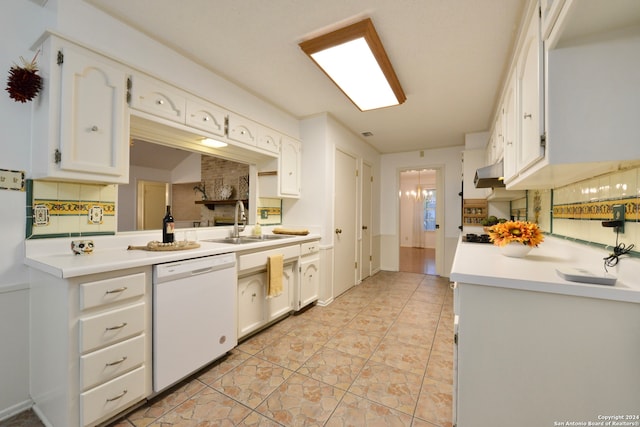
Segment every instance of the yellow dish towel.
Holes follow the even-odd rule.
[[[267,267],[268,282],[267,283],[267,298],[278,297],[283,291],[283,256],[284,255],[280,254],[269,256]]]

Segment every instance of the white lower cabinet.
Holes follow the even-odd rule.
[[[454,298],[456,345],[454,352],[454,425],[461,427],[489,426],[502,427],[518,426],[531,427],[566,425],[566,420],[580,425],[596,425],[604,414],[621,414],[637,416],[640,391],[640,367],[637,356],[640,352],[640,340],[637,326],[640,322],[640,311],[637,303],[523,290],[494,286],[457,283]]]
[[[266,323],[265,306],[266,272],[262,272],[239,278],[238,281],[238,338],[244,336],[251,332],[255,331]]]
[[[240,253],[238,257],[238,339],[245,337],[250,334],[285,316],[292,311],[297,310],[317,300],[319,285],[319,268],[318,241],[316,241],[266,250]],[[283,289],[280,295],[272,297],[267,297],[268,282],[267,267],[269,255],[283,254]]]
[[[74,427],[95,426],[111,418],[151,394],[151,267],[135,268],[66,279],[58,278],[38,270],[31,270],[31,320],[32,330],[30,348],[31,393],[37,411],[48,425],[55,427]]]
[[[301,244],[300,272],[300,277],[298,289],[295,301],[295,309],[298,310],[316,301],[319,295],[320,271],[319,246],[317,241],[312,242]]]

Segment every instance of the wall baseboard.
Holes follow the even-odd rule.
[[[29,400],[24,401],[7,408],[0,410],[0,422],[12,417],[33,407],[34,402],[29,399]]]

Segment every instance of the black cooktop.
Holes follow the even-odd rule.
[[[477,235],[479,234],[468,233],[462,237],[462,241],[466,242],[475,243],[492,243],[488,234],[483,234]]]

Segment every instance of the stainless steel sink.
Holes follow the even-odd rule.
[[[266,241],[284,239],[294,237],[289,235],[263,235],[259,236],[241,236],[236,238],[230,237],[225,238],[202,240],[208,242],[216,243],[237,244],[243,244],[254,243],[262,241]]]

